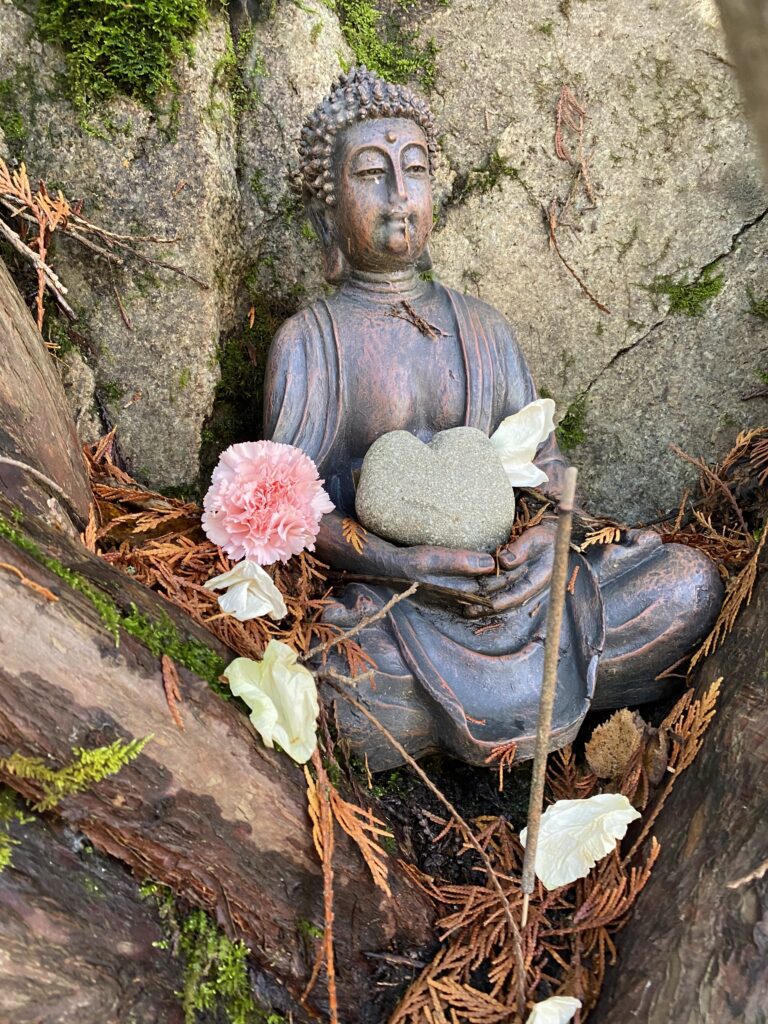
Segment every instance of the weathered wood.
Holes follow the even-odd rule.
[[[30,465],[55,482],[67,497],[68,501],[59,501],[66,511],[82,521],[87,520],[90,492],[80,446],[68,408],[61,383],[38,330],[4,264],[0,259],[0,454]],[[45,513],[52,490],[43,486],[31,475],[17,468],[0,464],[0,489],[29,510]]]
[[[139,898],[137,883],[120,863],[97,853],[79,836],[38,819],[11,829],[20,844],[13,850],[13,864],[0,874],[0,1020],[14,1024],[117,1024],[132,1020],[146,1024],[182,1024],[181,1005],[174,992],[182,988],[182,966],[169,950],[154,945],[165,938],[153,903]]]
[[[703,690],[717,677],[724,676],[718,712],[696,761],[676,785],[659,818],[655,832],[661,844],[661,856],[625,930],[619,934],[619,964],[610,970],[600,1003],[590,1019],[595,1024],[622,1024],[633,1021],[655,1024],[766,1024],[768,1001],[768,576],[763,576],[750,605],[721,649],[704,664],[698,686]]]
[[[302,920],[322,928],[322,878],[310,835],[303,774],[287,757],[263,748],[246,717],[191,673],[182,668],[184,733],[173,723],[165,699],[157,658],[124,633],[117,648],[90,602],[10,542],[0,539],[0,559],[60,596],[58,603],[49,603],[5,570],[0,570],[0,757],[14,750],[51,757],[58,765],[69,759],[72,746],[100,746],[116,739],[154,735],[137,761],[85,793],[63,801],[58,810],[65,821],[89,837],[95,846],[127,863],[139,877],[162,881],[193,903],[211,908],[230,934],[244,937],[260,967],[285,987],[285,1007],[302,1019],[296,1005],[312,966],[298,929]],[[374,887],[356,850],[340,837],[337,845],[335,927],[341,1008],[347,1020],[362,1021],[375,995],[364,953],[394,947],[404,950],[428,939],[432,913],[425,898],[391,865],[394,899],[388,900]],[[37,541],[107,589],[115,582],[114,571],[67,538],[36,524]],[[143,590],[141,608],[154,619],[169,607],[163,600]],[[143,589],[123,577],[120,601]],[[4,777],[25,795],[35,796],[35,785]],[[321,985],[309,1005],[323,1007]]]

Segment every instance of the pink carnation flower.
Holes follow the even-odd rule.
[[[232,560],[237,561],[247,558],[261,565],[287,560],[306,548],[312,552],[322,516],[335,508],[323,486],[314,463],[300,448],[270,441],[237,443],[224,451],[213,474],[211,485],[204,499],[203,529],[210,540],[221,547]]]

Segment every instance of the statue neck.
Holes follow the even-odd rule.
[[[422,296],[427,289],[427,284],[419,276],[413,266],[404,270],[385,273],[370,272],[353,269],[342,287],[345,293],[362,301],[391,303],[403,300],[413,300]]]

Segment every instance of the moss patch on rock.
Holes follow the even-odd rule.
[[[715,274],[716,262],[705,267],[699,276],[692,281],[676,280],[669,275],[662,275],[654,280],[647,290],[656,295],[666,295],[669,299],[669,313],[694,317],[702,316],[708,303],[719,294],[724,285],[724,273]]]
[[[77,108],[84,113],[95,103],[110,100],[118,91],[149,105],[160,92],[172,86],[173,63],[185,52],[189,52],[193,35],[206,22],[208,15],[206,0],[143,0],[131,3],[120,0],[40,0],[36,22],[44,37],[61,45],[67,57],[71,95]]]
[[[389,81],[403,83],[415,80],[428,91],[434,87],[437,75],[436,60],[438,49],[434,39],[421,40],[418,31],[407,27],[409,11],[413,4],[403,0],[398,0],[388,16],[369,0],[325,0],[326,4],[339,15],[343,33],[359,64],[363,64]]]
[[[216,391],[212,411],[203,428],[200,454],[201,482],[205,486],[222,451],[231,444],[259,439],[262,435],[263,385],[267,356],[272,339],[283,322],[296,311],[298,301],[273,301],[262,294],[253,298],[248,321],[242,329],[223,341],[220,347],[219,360],[221,375]]]
[[[586,395],[572,402],[566,411],[565,415],[557,427],[555,433],[558,444],[562,451],[567,452],[583,442],[586,437],[585,425],[586,417]]]

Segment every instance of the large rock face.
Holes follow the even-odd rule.
[[[105,132],[97,126],[82,127],[66,95],[65,65],[60,51],[37,38],[32,17],[8,2],[0,8],[0,65],[7,92],[21,116],[25,138],[21,148],[31,176],[59,185],[70,198],[84,198],[84,216],[115,233],[176,239],[169,245],[136,244],[148,256],[176,265],[203,284],[128,256],[124,267],[114,267],[74,243],[60,244],[55,260],[80,319],[76,329],[95,374],[97,394],[108,425],[117,424],[120,446],[132,470],[142,479],[162,487],[183,486],[196,477],[201,431],[218,377],[217,351],[220,337],[232,321],[233,297],[243,263],[239,229],[239,194],[236,181],[235,128],[229,94],[220,72],[230,42],[228,22],[217,13],[197,39],[194,62],[181,61],[176,72],[179,92],[164,103],[169,112],[163,117],[126,98],[110,103],[109,116],[116,127]]]
[[[431,249],[437,273],[448,284],[479,295],[502,310],[515,325],[539,387],[554,395],[573,440],[584,438],[572,451],[594,509],[627,518],[649,518],[672,505],[692,471],[666,450],[669,440],[710,459],[725,451],[740,427],[766,420],[766,399],[741,400],[768,367],[764,213],[768,204],[712,0],[614,0],[609,5],[581,0],[453,0],[450,4],[425,0],[410,6],[423,40],[434,38],[438,49],[436,86],[430,98],[441,126],[444,157],[437,184],[439,215]],[[133,262],[113,271],[84,251],[60,247],[57,264],[75,299],[99,400],[135,472],[156,486],[186,485],[196,477],[202,429],[219,377],[218,355],[239,330],[244,349],[262,360],[272,323],[260,313],[276,308],[281,316],[322,290],[319,253],[295,190],[296,142],[301,120],[353,56],[331,4],[319,1],[232,2],[196,39],[194,60],[177,66],[180,109],[176,126],[127,100],[114,101],[112,119],[131,128],[99,139],[82,132],[64,94],[62,54],[36,38],[30,16],[0,0],[0,62],[26,127],[25,155],[33,170],[85,197],[89,216],[115,231],[178,236],[167,258],[210,285],[208,290],[183,277]],[[578,106],[560,106],[560,133],[556,147],[556,110],[565,85]],[[558,212],[555,240],[569,271],[551,243],[547,209]],[[229,398],[238,387],[238,370],[228,379]],[[381,10],[396,13],[399,5],[379,0]],[[128,328],[115,297],[116,288],[131,324]],[[236,56],[238,75],[223,72]],[[257,322],[246,330],[249,306]]]
[[[652,0],[614,0],[609,4],[509,0],[489,5],[474,0],[456,0],[426,25],[441,46],[438,112],[445,130],[443,149],[459,184],[447,198],[447,216],[431,250],[445,282],[476,293],[502,310],[516,326],[537,383],[555,396],[561,415],[573,400],[586,396],[585,442],[572,452],[594,509],[630,518],[649,517],[674,502],[689,472],[666,449],[669,440],[709,459],[726,450],[739,426],[766,421],[767,401],[741,402],[759,369],[768,369],[768,322],[749,314],[748,287],[762,297],[768,292],[760,221],[768,202],[719,29],[714,2],[699,0],[660,5]],[[556,108],[563,84],[569,86],[585,112],[582,148],[591,186],[575,180],[578,170],[555,153]],[[717,259],[710,276],[723,275],[723,292],[694,317],[672,312],[676,284],[694,281]],[[564,202],[572,195],[556,237],[561,253],[610,314],[601,313],[564,266],[549,241],[545,212],[555,196]],[[578,164],[578,134],[563,124],[562,141]]]

